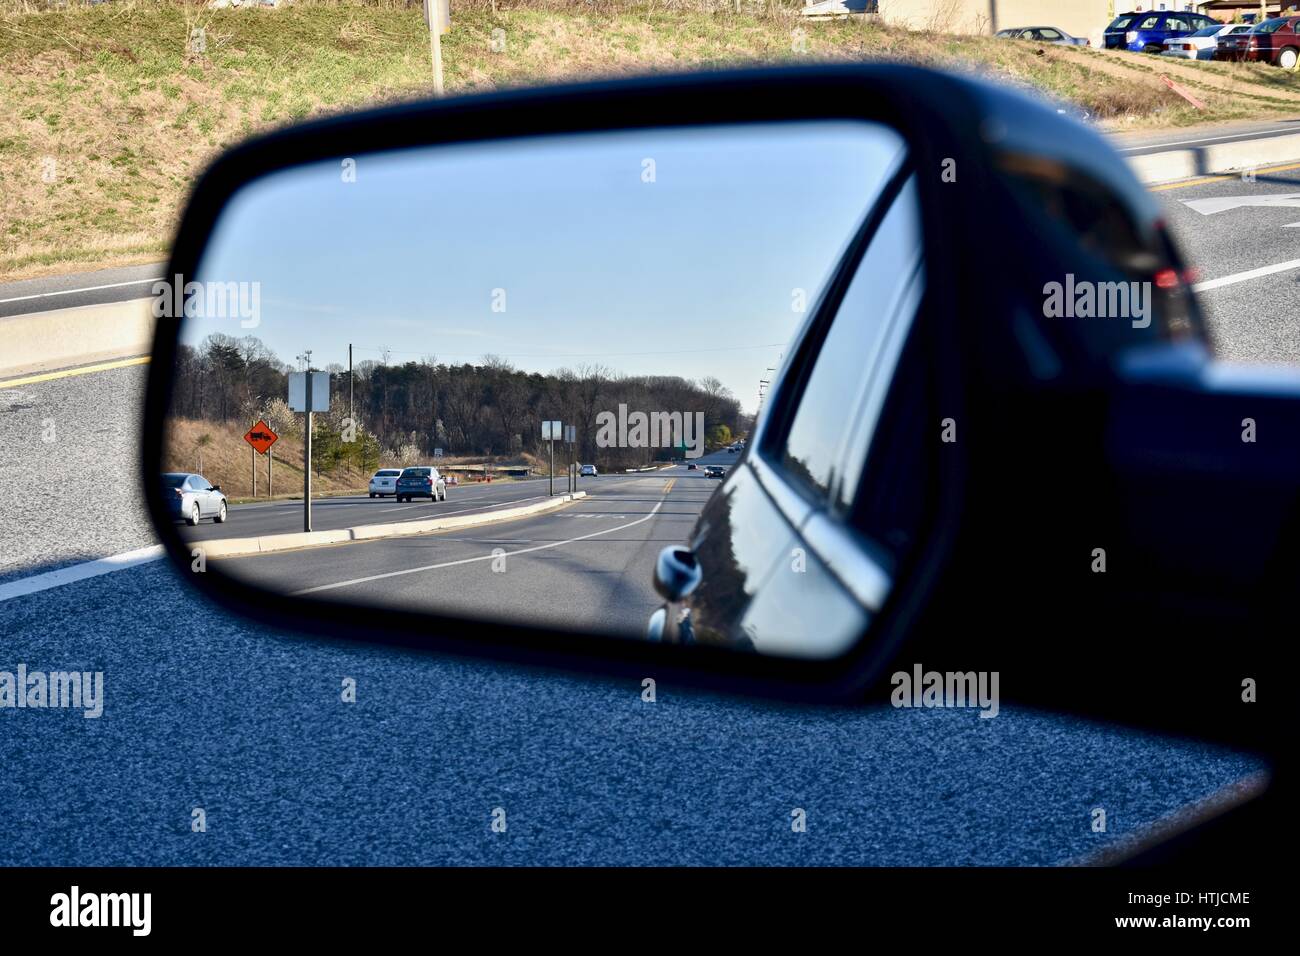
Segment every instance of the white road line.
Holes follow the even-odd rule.
[[[162,277],[157,277],[95,286],[64,290],[0,299],[0,304],[64,295],[136,285],[162,281]]]
[[[0,602],[121,570],[158,560],[164,556],[163,545],[154,545],[111,556],[0,584]]]
[[[1198,292],[1202,292],[1269,275],[1300,268],[1300,259],[1295,259],[1211,280],[1196,283],[1192,288]]]
[[[291,597],[322,592],[364,583],[416,573],[463,565],[481,561],[490,561],[503,556],[514,556],[554,548],[629,528],[651,519],[657,514],[663,505],[661,500],[654,507],[650,513],[632,522],[577,537],[507,552],[503,555],[490,554],[431,565],[395,571],[353,579],[291,592]]]
[[[1282,133],[1287,132],[1300,133],[1300,126],[1290,127],[1236,134],[1229,134],[1182,141],[1153,143],[1120,149],[1117,152],[1126,152],[1147,149],[1159,150],[1171,147],[1215,141],[1224,142],[1233,142],[1245,139],[1263,137],[1273,133]]]

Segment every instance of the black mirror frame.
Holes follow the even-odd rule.
[[[166,275],[192,276],[219,214],[232,194],[252,180],[290,165],[416,146],[619,130],[826,119],[884,122],[905,137],[918,179],[928,272],[948,279],[928,288],[925,326],[914,330],[934,358],[944,414],[958,416],[964,403],[966,372],[961,330],[979,321],[978,308],[957,291],[975,287],[980,278],[973,254],[986,207],[987,145],[980,137],[981,108],[970,81],[900,65],[855,65],[730,71],[525,90],[415,103],[311,122],[249,141],[225,153],[200,177],[180,223]],[[899,588],[874,622],[869,636],[839,658],[821,661],[764,657],[708,648],[671,646],[592,634],[282,597],[268,608],[264,592],[223,574],[203,573],[200,587],[224,606],[272,627],[309,632],[314,638],[395,646],[535,666],[673,681],[720,691],[816,701],[855,701],[877,679],[902,641],[946,559],[962,506],[965,454],[958,448],[944,458],[931,539],[922,545],[906,587]],[[155,334],[145,410],[142,470],[149,513],[177,573],[190,575],[193,555],[165,510],[161,489],[148,479],[162,462],[164,425],[170,403],[179,325],[160,318]],[[940,188],[943,163],[962,156],[962,188]]]

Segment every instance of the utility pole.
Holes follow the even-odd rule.
[[[355,425],[355,420],[353,414],[353,345],[349,342],[348,351],[348,366],[349,398],[349,421]]]
[[[256,460],[257,449],[250,445],[251,457],[251,492],[254,499],[256,498],[257,477]],[[252,421],[252,425],[256,426],[256,421]]]

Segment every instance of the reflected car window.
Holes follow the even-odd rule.
[[[911,182],[900,194],[873,237],[838,310],[838,314],[820,350],[787,437],[781,466],[802,486],[824,500],[840,494],[840,487],[853,488],[865,457],[845,447],[855,410],[876,377],[893,373],[878,366],[887,330],[916,272],[921,250],[921,231],[915,185]],[[871,433],[860,431],[856,437],[864,450]],[[856,473],[848,475],[846,462],[851,462]]]

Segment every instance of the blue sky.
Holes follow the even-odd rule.
[[[357,362],[389,355],[389,361],[479,362],[490,353],[532,372],[594,364],[622,373],[718,377],[751,412],[767,368],[776,364],[804,316],[794,310],[795,289],[805,289],[809,307],[882,181],[898,164],[902,143],[893,132],[868,124],[838,121],[620,132],[513,140],[355,156],[355,182],[344,182],[342,159],[298,167],[259,180],[241,191],[223,213],[200,265],[199,280],[260,282],[260,324],[243,330],[237,318],[187,319],[181,339],[195,345],[211,332],[258,336],[285,362],[311,347],[314,367],[346,362],[349,341]]]

